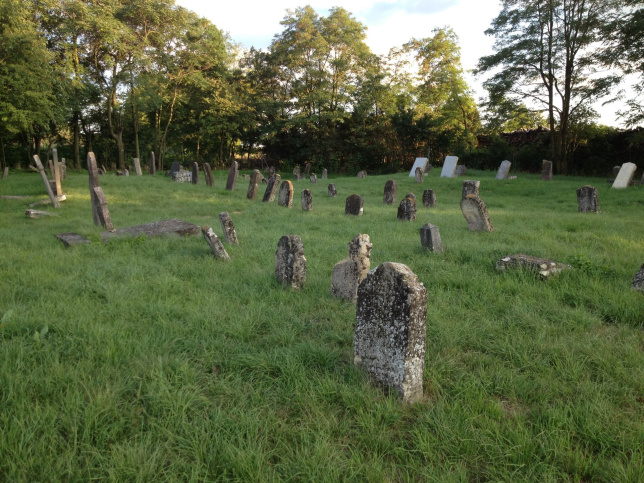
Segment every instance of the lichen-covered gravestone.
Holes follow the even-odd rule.
[[[644,264],[643,264],[638,272],[634,275],[631,287],[634,290],[640,291],[640,292],[644,293]]]
[[[417,212],[415,199],[407,197],[401,201],[398,208],[397,215],[398,220],[407,221],[414,221],[416,218],[416,212]]]
[[[115,231],[112,223],[111,218],[107,204],[107,200],[105,196],[101,187],[97,186],[92,189],[94,193],[97,204],[97,210],[100,223],[106,229],[111,232]]]
[[[262,202],[274,202],[277,190],[281,182],[281,174],[272,174],[269,178]]]
[[[480,181],[476,180],[464,180],[462,188],[462,198],[466,197],[466,196],[471,194],[477,196],[479,196],[480,185]]]
[[[281,183],[278,199],[278,205],[289,208],[292,206],[293,194],[294,192],[293,185],[290,180],[286,180]]]
[[[279,240],[277,250],[275,256],[275,272],[278,282],[284,287],[291,287],[295,289],[301,288],[305,282],[306,278],[306,259],[304,255],[303,245],[299,236],[295,235],[288,235],[283,237]]]
[[[301,198],[302,210],[305,211],[312,211],[312,194],[310,190],[306,189],[302,191]]]
[[[428,207],[436,207],[436,197],[434,191],[430,189],[423,191],[423,199],[422,197],[423,206]]]
[[[499,259],[496,263],[496,269],[502,273],[509,269],[516,269],[520,268],[537,273],[543,278],[546,278],[557,274],[563,270],[572,268],[571,266],[551,260],[523,254],[513,254]]]
[[[546,160],[542,160],[542,172],[541,179],[545,181],[549,181],[553,179],[553,163],[550,161]]]
[[[496,175],[495,179],[500,180],[507,179],[511,165],[511,162],[507,160],[504,160],[501,164]]]
[[[228,243],[233,244],[238,244],[238,241],[235,229],[231,218],[227,211],[219,213],[219,218],[223,233],[224,240]]]
[[[247,199],[251,200],[255,200],[257,196],[258,185],[261,174],[260,174],[259,170],[256,169],[251,173],[250,178],[249,185],[247,193]]]
[[[422,168],[421,167],[417,167],[415,170],[415,181],[418,183],[422,183],[424,179],[424,172]]]
[[[491,232],[494,228],[491,222],[485,203],[477,195],[468,195],[462,199],[460,205],[463,214],[467,222],[469,231],[486,231]]]
[[[611,188],[627,188],[630,184],[634,176],[637,166],[633,163],[628,162],[623,164]]]
[[[348,245],[348,258],[340,261],[333,268],[330,293],[335,296],[354,303],[356,302],[358,286],[365,279],[370,268],[370,254],[372,247],[368,234],[357,234]]]
[[[374,270],[370,271],[358,289],[354,338],[354,363],[367,371],[373,381],[387,390],[395,392],[404,403],[413,403],[421,400],[423,396],[423,370],[425,355],[427,303],[427,291],[416,275],[404,264],[385,262]]]
[[[207,226],[203,226],[201,230],[203,235],[207,242],[210,248],[212,253],[215,257],[220,259],[229,260],[230,258],[221,241],[214,232],[211,227]]]
[[[238,175],[238,162],[232,161],[229,171],[225,190],[234,191],[235,189],[236,182]]]
[[[363,214],[363,208],[364,200],[362,196],[354,194],[346,198],[345,205],[345,214],[350,215],[359,216]]]
[[[383,203],[386,204],[392,204],[396,202],[397,194],[397,183],[394,179],[389,179],[386,183],[384,188]]]
[[[454,173],[454,177],[459,177],[465,175],[467,171],[467,167],[464,165],[457,165],[455,168]]]
[[[329,184],[328,187],[328,196],[331,197],[336,197],[337,195],[337,190],[335,184]]]
[[[576,190],[577,195],[578,207],[578,212],[592,212],[599,213],[600,211],[599,203],[598,198],[598,193],[597,189],[590,185],[586,185]]]
[[[420,228],[420,232],[421,246],[431,251],[438,251],[442,253],[443,249],[438,226],[431,224],[427,223]]]

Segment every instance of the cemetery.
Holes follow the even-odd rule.
[[[516,172],[516,179],[507,179],[508,161],[499,160],[499,172],[467,169],[467,179],[455,176],[456,159],[435,170],[344,176],[310,163],[301,173],[230,169],[172,166],[172,176],[136,165],[130,177],[102,171],[90,155],[88,171],[68,170],[64,179],[38,161],[38,173],[12,171],[0,183],[0,381],[2,472],[27,480],[45,474],[53,480],[106,478],[227,479],[254,481],[289,479],[338,480],[603,480],[638,481],[644,477],[644,186],[632,185],[642,167],[622,166],[614,188],[602,178],[557,176]],[[332,184],[311,182],[315,170]],[[45,211],[30,207],[44,201]]]

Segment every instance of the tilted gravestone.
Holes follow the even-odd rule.
[[[420,232],[421,246],[431,251],[436,251],[443,252],[442,242],[440,237],[439,228],[435,225],[428,223],[420,227]]]
[[[416,169],[420,167],[423,173],[427,173],[431,168],[429,167],[431,166],[428,161],[428,158],[423,158],[419,157],[417,158],[416,158],[412,167],[409,174],[409,177],[415,177],[416,175]]]
[[[278,199],[278,204],[283,207],[292,208],[292,203],[294,190],[293,185],[290,180],[286,180],[281,183]]]
[[[358,216],[363,215],[363,210],[364,200],[362,196],[354,194],[346,198],[345,205],[345,215],[351,215]]]
[[[404,198],[400,203],[398,208],[397,215],[398,220],[407,221],[414,221],[416,218],[416,203],[415,199],[409,198]]]
[[[328,177],[328,172],[326,168],[325,167],[322,171],[321,179],[327,179]]]
[[[370,271],[358,289],[354,338],[354,363],[365,369],[374,382],[388,391],[393,391],[405,403],[419,402],[423,396],[423,373],[426,339],[427,291],[416,275],[404,264],[385,262],[374,270]]]
[[[479,196],[480,181],[476,180],[464,180],[462,190],[462,198],[466,197],[466,196],[471,194]]]
[[[261,174],[260,174],[259,170],[255,169],[251,174],[249,183],[249,187],[247,193],[247,199],[251,200],[255,200],[257,196],[258,185]]]
[[[504,160],[501,164],[496,175],[495,179],[500,180],[507,179],[511,165],[511,162],[507,160]]]
[[[138,176],[142,176],[142,172],[139,158],[133,158],[133,162],[135,174]]]
[[[306,278],[306,259],[304,255],[303,245],[299,236],[295,235],[288,235],[281,238],[278,243],[278,247],[275,256],[275,272],[278,282],[284,287],[291,287],[295,289],[301,288],[305,282]]]
[[[450,178],[454,177],[454,173],[457,165],[458,160],[458,156],[446,156],[440,177],[445,177]]]
[[[148,171],[149,175],[155,175],[156,173],[156,164],[155,155],[153,151],[151,151],[149,155],[149,160]]]
[[[331,284],[331,294],[342,299],[355,303],[357,298],[357,291],[360,284],[366,277],[370,267],[370,254],[372,247],[368,234],[357,234],[348,245],[348,258],[340,261],[333,268]]]
[[[644,264],[643,264],[640,269],[634,276],[632,282],[631,288],[634,290],[640,291],[640,292],[644,293]]]
[[[597,189],[590,185],[586,185],[576,190],[577,195],[578,207],[578,212],[591,212],[600,213],[600,208],[598,198],[598,193]]]
[[[193,162],[191,166],[191,183],[194,184],[198,184],[199,171],[199,167],[197,162]]]
[[[53,191],[46,174],[44,168],[38,155],[33,155],[33,158],[38,170],[45,185],[46,190],[52,204],[56,208],[60,208],[60,204],[59,204],[57,199],[53,192]]]
[[[397,194],[397,183],[394,179],[389,179],[386,183],[384,188],[383,203],[386,204],[392,204],[396,202]]]
[[[454,173],[454,177],[459,177],[465,175],[467,171],[467,167],[464,165],[457,165],[455,168]]]
[[[515,254],[504,257],[496,262],[496,269],[501,273],[509,269],[523,269],[537,273],[543,278],[546,278],[557,274],[565,269],[571,269],[571,266],[551,260],[522,254]]]
[[[436,197],[434,191],[430,189],[423,191],[423,199],[422,197],[423,206],[428,207],[436,207]]]
[[[336,197],[337,195],[337,190],[335,184],[329,184],[328,187],[328,196],[331,197]]]
[[[415,181],[418,183],[422,183],[424,179],[424,173],[422,169],[423,168],[417,167],[415,171]]]
[[[107,204],[107,200],[100,186],[98,186],[93,188],[93,192],[94,192],[97,203],[97,208],[100,224],[109,231],[111,232],[115,231],[112,223],[111,218]]]
[[[281,182],[281,174],[272,174],[269,178],[265,192],[263,198],[263,202],[274,202],[275,198],[278,188]]]
[[[221,241],[214,232],[211,227],[207,226],[203,226],[201,229],[202,233],[210,248],[212,253],[215,257],[220,259],[229,260],[230,258]]]
[[[315,173],[311,173],[309,177],[310,178],[310,182],[314,184],[317,183],[317,177]]]
[[[238,176],[238,162],[232,161],[229,171],[225,190],[231,191],[235,190],[236,181]]]
[[[214,186],[214,180],[212,170],[209,164],[210,163],[204,162],[203,165],[204,176],[205,182],[207,186],[212,187]]]
[[[223,237],[226,242],[232,244],[238,244],[238,241],[235,229],[231,218],[227,211],[219,213],[219,218],[223,233]]]
[[[312,211],[312,194],[310,190],[308,189],[304,189],[301,194],[301,198],[302,210],[305,211]]]
[[[467,222],[469,231],[484,231],[491,232],[494,228],[489,216],[485,203],[477,195],[468,195],[462,199],[460,205],[463,214]]]
[[[631,183],[635,173],[637,166],[633,163],[628,162],[623,164],[611,188],[627,188]]]
[[[542,170],[541,179],[545,181],[549,181],[553,179],[553,163],[550,161],[546,160],[542,160]]]

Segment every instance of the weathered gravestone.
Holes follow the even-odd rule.
[[[214,186],[214,180],[212,170],[209,164],[210,163],[205,162],[203,163],[204,179],[207,186],[212,187]]]
[[[643,264],[640,269],[634,276],[632,282],[631,288],[634,290],[640,291],[640,292],[644,293],[644,264]]]
[[[512,255],[509,255],[500,259],[496,262],[496,269],[501,273],[509,269],[516,269],[520,268],[537,273],[543,278],[547,278],[560,272],[563,270],[572,268],[571,266],[551,260],[522,254],[516,254]]]
[[[553,163],[550,161],[546,160],[542,160],[542,170],[541,179],[545,181],[549,181],[553,179]]]
[[[454,173],[457,165],[458,160],[458,156],[446,156],[440,177],[445,177],[450,178],[454,177]]]
[[[328,177],[328,172],[326,168],[325,167],[322,171],[322,174],[321,179],[327,179]]]
[[[507,160],[504,160],[501,164],[496,175],[495,179],[500,180],[507,179],[511,165],[511,162]]]
[[[306,259],[304,255],[303,245],[299,236],[295,235],[288,235],[281,238],[278,243],[278,247],[275,256],[275,272],[278,282],[284,287],[291,287],[295,289],[301,288],[305,282],[306,278]]]
[[[87,164],[89,179],[90,198],[93,217],[93,221],[95,225],[102,225],[101,219],[99,214],[100,204],[93,189],[100,186],[97,163],[93,152],[87,152]]]
[[[200,226],[177,219],[170,219],[118,229],[114,232],[102,232],[101,236],[104,242],[108,242],[110,239],[130,237],[137,237],[143,235],[150,237],[168,235],[177,235],[181,236],[188,235],[197,235],[200,231]]]
[[[27,209],[25,212],[25,216],[29,218],[35,219],[44,217],[48,217],[52,216],[59,217],[60,215],[56,213],[49,212],[31,209]]]
[[[111,218],[107,204],[107,200],[105,196],[101,187],[99,186],[92,188],[95,195],[95,198],[98,204],[97,208],[100,224],[109,231],[111,232],[115,231],[112,223]]]
[[[337,195],[337,190],[335,184],[329,184],[328,187],[328,196],[331,197],[336,197]]]
[[[300,167],[299,166],[295,166],[293,170],[293,176],[295,177],[296,181],[301,173]]]
[[[312,164],[308,162],[305,164],[304,175],[307,176],[311,173],[310,172],[312,167]]]
[[[61,241],[64,245],[68,247],[73,245],[86,244],[91,244],[90,240],[78,234],[70,232],[71,233],[66,233],[56,234],[55,237]]]
[[[409,198],[404,198],[400,203],[398,208],[397,215],[398,220],[407,221],[414,221],[416,218],[416,203],[415,199]]]
[[[360,284],[365,279],[370,268],[370,254],[372,247],[368,234],[357,234],[348,245],[348,258],[340,261],[333,268],[331,284],[331,294],[342,299],[355,303],[357,298],[357,291]]]
[[[464,165],[457,165],[455,168],[454,173],[454,177],[459,177],[465,175],[467,171],[467,167]]]
[[[367,177],[367,172],[364,170],[357,172],[357,177],[363,179]]]
[[[427,291],[416,275],[404,264],[385,262],[374,270],[370,271],[358,289],[354,338],[354,363],[365,369],[375,383],[384,388],[388,392],[393,390],[404,403],[413,403],[421,400],[423,396],[423,372],[426,338]]]
[[[265,192],[263,198],[263,202],[274,202],[275,198],[278,188],[281,182],[281,174],[272,174],[269,178]]]
[[[168,176],[172,177],[174,173],[175,173],[181,170],[182,168],[180,164],[181,163],[174,161],[176,162],[172,162],[170,169],[168,173]]]
[[[65,158],[62,158],[60,168],[61,179],[64,180],[67,178],[67,169],[66,162]]]
[[[615,179],[618,175],[621,168],[621,166],[617,166],[617,165],[613,167],[613,176]]]
[[[259,179],[261,175],[259,170],[255,169],[251,174],[247,194],[247,199],[252,200],[256,199],[258,187]]]
[[[383,203],[386,204],[392,204],[396,202],[397,194],[397,183],[394,179],[389,179],[386,183],[384,188]]]
[[[436,196],[433,190],[429,189],[423,192],[422,202],[424,207],[436,207]]]
[[[292,203],[294,191],[293,185],[290,180],[286,180],[281,183],[278,199],[278,204],[283,207],[292,208]]]
[[[424,172],[421,167],[417,167],[415,171],[415,181],[418,183],[422,183],[424,178]]]
[[[310,190],[308,189],[304,189],[301,194],[301,198],[302,210],[305,211],[312,211],[312,194]]]
[[[229,260],[230,258],[221,241],[214,232],[211,227],[207,226],[203,226],[201,229],[202,233],[210,248],[212,253],[215,257],[220,259]]]
[[[468,195],[462,199],[460,205],[463,214],[467,222],[469,231],[486,231],[491,232],[494,228],[489,216],[485,203],[477,195]]]
[[[61,165],[58,159],[57,149],[55,147],[52,151],[52,159],[53,157],[52,166],[53,170],[52,174],[54,187],[54,194],[58,196],[63,195],[62,184],[62,172]]]
[[[180,170],[173,172],[171,175],[172,180],[176,182],[183,182],[187,183],[192,182],[192,174],[191,172],[186,170],[180,169]]]
[[[630,184],[637,168],[635,164],[629,162],[622,165],[620,170],[611,188],[627,188]]]
[[[142,172],[139,158],[133,158],[133,162],[135,174],[138,176],[142,176]]]
[[[38,155],[33,155],[33,158],[44,184],[48,195],[51,201],[52,205],[56,208],[61,208],[52,189],[46,174],[43,166]]]
[[[198,184],[199,178],[199,167],[197,162],[193,162],[191,165],[191,183],[194,184]]]
[[[350,215],[359,216],[363,214],[363,208],[364,200],[362,196],[354,194],[346,198],[345,205],[345,215]]]
[[[404,198],[410,198],[416,201],[416,195],[412,192],[410,192],[406,194]]]
[[[219,218],[223,233],[223,237],[226,242],[232,244],[238,244],[238,241],[235,229],[231,218],[227,211],[219,213]]]
[[[468,195],[472,194],[479,197],[480,181],[476,180],[464,180],[462,188],[462,199]]]
[[[578,207],[578,212],[592,212],[599,213],[600,211],[599,203],[598,198],[598,193],[597,189],[590,185],[586,185],[576,190],[577,195]]]
[[[416,169],[420,167],[424,175],[430,168],[428,170],[429,165],[428,158],[423,158],[419,157],[417,158],[416,158],[412,167],[409,174],[409,177],[415,177],[416,175]]]
[[[436,251],[443,252],[442,242],[440,237],[439,228],[435,225],[428,223],[420,227],[420,232],[421,246],[431,251]]]
[[[153,151],[152,150],[149,154],[149,158],[148,171],[149,175],[155,175],[156,173],[156,164],[155,155]]]
[[[232,161],[229,171],[226,185],[225,189],[231,191],[235,190],[236,181],[238,176],[238,162]]]
[[[314,184],[317,183],[317,177],[315,173],[311,174],[310,175],[310,182]]]

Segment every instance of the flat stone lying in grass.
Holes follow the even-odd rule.
[[[416,275],[404,264],[386,262],[369,273],[358,289],[354,338],[354,363],[367,371],[374,382],[389,391],[394,391],[404,403],[412,403],[421,400],[423,395],[423,370],[425,355],[427,303],[427,291]]]
[[[177,219],[171,219],[119,229],[114,232],[105,232],[101,233],[104,243],[111,239],[134,236],[133,237],[144,235],[149,236],[176,235],[196,235],[200,233],[200,226]]]
[[[541,179],[545,181],[549,181],[553,179],[553,163],[550,161],[546,160],[542,160],[542,170]]]
[[[220,259],[229,260],[230,258],[221,241],[214,232],[211,227],[207,226],[203,226],[201,229],[202,233],[210,248],[212,253],[215,257]]]
[[[357,291],[360,284],[366,277],[370,267],[370,254],[372,247],[368,234],[357,234],[348,245],[348,258],[340,261],[333,268],[331,283],[331,294],[342,299],[355,303],[357,298]]]
[[[35,219],[38,218],[52,216],[60,216],[59,214],[50,212],[35,210],[31,209],[27,209],[25,212],[25,216],[29,218]]]
[[[397,183],[394,179],[389,179],[386,183],[384,188],[383,201],[384,204],[392,204],[396,202],[397,194]]]
[[[631,183],[635,173],[637,166],[633,163],[628,162],[622,165],[620,170],[611,188],[627,188]]]
[[[644,264],[643,264],[639,271],[634,275],[632,282],[631,289],[636,290],[644,293]]]
[[[69,233],[61,233],[54,236],[61,241],[65,246],[69,246],[83,244],[90,244],[91,242],[90,240],[76,233],[71,232]]]
[[[496,175],[495,179],[500,180],[507,179],[511,165],[511,162],[507,160],[504,160],[501,164]]]
[[[283,237],[279,240],[277,250],[275,256],[275,272],[278,282],[284,287],[290,287],[296,289],[301,288],[305,282],[306,278],[306,259],[304,255],[303,245],[299,236],[295,235],[288,235]]]
[[[420,228],[420,232],[421,246],[431,251],[435,251],[442,252],[443,249],[438,226],[431,224],[427,223]]]
[[[450,178],[454,177],[454,175],[458,160],[458,156],[446,156],[440,177],[445,177]]]
[[[500,259],[496,262],[496,268],[499,272],[503,272],[509,269],[516,269],[520,268],[529,270],[539,274],[542,278],[546,278],[556,274],[563,270],[572,268],[571,266],[551,260],[522,254],[516,254],[512,255],[509,255]]]
[[[29,204],[29,207],[32,207],[42,205],[47,205],[52,204],[52,202],[49,198],[45,200],[40,200]],[[63,202],[67,200],[66,195],[61,195],[55,197],[58,202]]]
[[[281,180],[281,175],[273,173],[269,178],[265,192],[263,198],[263,202],[274,202],[278,187],[280,186]]]
[[[479,196],[480,185],[480,181],[476,180],[464,180],[462,188],[462,199],[469,195]]]
[[[404,221],[414,221],[416,218],[416,211],[417,213],[416,204],[416,200],[408,197],[400,201],[397,213],[397,219]]]
[[[292,203],[294,191],[293,185],[290,180],[286,180],[281,183],[278,199],[279,206],[290,208],[292,207]]]
[[[468,195],[462,199],[460,205],[463,214],[467,222],[469,231],[485,231],[492,232],[494,228],[491,222],[485,203],[478,196],[472,195]]]
[[[310,190],[308,189],[304,189],[301,194],[301,198],[302,210],[305,211],[312,211],[312,194]]]
[[[589,185],[587,185],[577,189],[578,212],[592,212],[599,213],[600,211],[599,203],[598,198],[598,193],[597,189]]]
[[[238,241],[234,225],[230,216],[227,211],[219,213],[219,218],[223,233],[223,237],[226,242],[232,244],[238,244]]]
[[[337,195],[337,189],[335,185],[336,184],[329,184],[328,187],[328,196],[331,197],[336,197]]]
[[[362,196],[354,194],[346,198],[345,203],[345,215],[359,216],[363,215],[363,210],[364,200]]]
[[[429,189],[423,192],[422,202],[424,207],[436,207],[436,196],[433,190]]]

